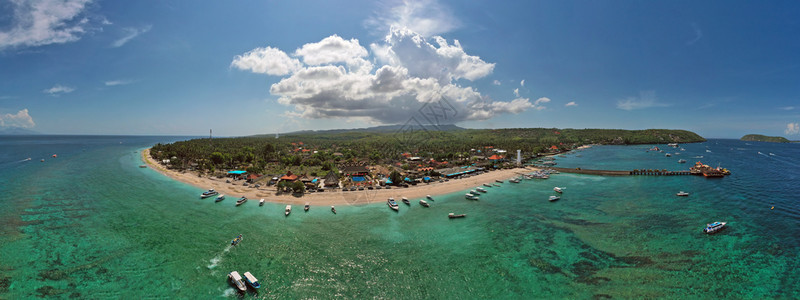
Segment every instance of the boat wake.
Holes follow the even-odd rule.
[[[218,254],[213,258],[209,260],[210,264],[206,267],[210,270],[214,269],[219,263],[222,259],[222,256],[226,253],[230,251],[230,249],[234,246],[228,245],[222,252]]]

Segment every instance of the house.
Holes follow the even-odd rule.
[[[339,185],[339,177],[334,173],[336,172],[328,172],[328,173],[324,178],[324,186],[329,187],[338,187]]]
[[[296,181],[299,177],[291,172],[292,171],[288,171],[287,174],[280,177],[280,181]]]
[[[503,158],[505,157],[495,154],[491,156],[487,159],[494,161],[497,161],[505,159]]]

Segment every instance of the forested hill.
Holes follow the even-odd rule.
[[[755,141],[766,142],[783,143],[787,143],[791,142],[787,139],[783,137],[775,136],[768,136],[756,134],[749,134],[744,136],[740,139],[743,141]]]
[[[320,166],[325,163],[338,163],[346,161],[358,161],[376,164],[403,161],[403,153],[444,161],[450,161],[477,155],[483,155],[493,149],[503,149],[513,154],[519,148],[527,158],[534,154],[550,151],[554,147],[559,151],[569,150],[585,144],[656,144],[701,142],[706,140],[691,131],[658,129],[638,130],[532,128],[500,129],[472,129],[450,128],[451,130],[370,131],[366,130],[349,130],[338,132],[301,132],[281,135],[277,138],[273,136],[256,136],[231,138],[197,139],[169,144],[158,144],[153,147],[152,156],[157,159],[172,159],[184,165],[198,164],[202,167],[219,169],[249,166],[263,166],[270,162],[288,165]]]

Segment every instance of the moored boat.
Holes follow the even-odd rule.
[[[218,196],[215,200],[215,202],[219,202],[225,199],[225,195],[222,195]]]
[[[476,190],[479,192],[483,193],[487,193],[487,190],[481,187],[477,187]]]
[[[466,193],[468,194],[465,194],[465,198],[469,200],[479,200],[479,196],[478,198],[477,196],[470,193]]]
[[[246,281],[248,285],[255,289],[259,289],[261,286],[257,279],[248,271],[243,274]]]
[[[335,208],[332,204],[331,209],[332,213],[336,214],[337,213]]]
[[[488,187],[492,187],[492,185],[487,183],[484,183],[483,186]]]
[[[404,197],[402,197],[401,200],[404,204],[409,205],[410,205],[410,202],[408,198]]]
[[[495,180],[495,182],[499,183],[503,183],[505,181],[501,180]]]
[[[211,197],[217,195],[219,195],[219,193],[213,189],[209,189],[209,190],[202,193],[200,197],[203,199],[206,198]]]
[[[259,206],[263,206],[265,202],[265,200],[263,197],[261,200],[260,198],[259,205]]]
[[[285,216],[288,216],[291,212],[291,205],[287,205],[285,209]]]
[[[449,212],[448,217],[452,219],[455,218],[461,218],[466,217],[466,214],[458,214],[450,213]]]
[[[307,201],[304,206],[304,211],[306,212],[310,209],[310,205]]]
[[[236,238],[231,241],[231,245],[235,246],[236,245],[241,242],[243,238],[242,234],[241,234],[236,237]]]
[[[711,234],[715,233],[723,229],[727,222],[712,222],[714,223],[707,224],[707,225],[703,230],[704,233]]]
[[[475,195],[480,195],[480,193],[475,190],[470,190],[469,193]]]
[[[434,201],[433,197],[430,195],[426,195],[426,198],[429,200]]]
[[[392,197],[387,200],[387,204],[392,210],[396,211],[399,211],[399,206]]]
[[[563,192],[562,188],[558,187],[554,187],[553,190],[558,193],[563,193]]]
[[[236,271],[234,271],[228,274],[228,278],[231,284],[235,286],[240,292],[244,292],[247,289],[243,281],[241,275]]]
[[[689,193],[688,192],[680,191],[675,195],[680,196],[689,196]]]
[[[558,196],[552,195],[549,197],[549,201],[556,201],[560,199],[560,197]]]
[[[248,199],[244,196],[243,196],[237,200],[236,205],[237,206],[239,206],[246,202],[247,202]]]
[[[420,205],[421,205],[425,207],[430,207],[430,205],[423,199],[422,199],[419,201]]]
[[[688,162],[684,159],[680,159],[679,158],[678,163],[685,163]]]

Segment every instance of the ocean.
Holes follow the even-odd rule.
[[[547,299],[572,298],[800,298],[800,205],[797,197],[800,193],[800,144],[777,144],[718,139],[702,143],[680,145],[686,149],[671,157],[649,150],[652,145],[598,146],[557,157],[558,167],[594,169],[686,169],[696,161],[730,169],[733,175],[713,180],[698,176],[640,176],[606,177],[562,173],[545,180],[530,180],[493,187],[477,201],[464,200],[463,192],[436,196],[430,208],[401,204],[397,214],[382,204],[355,206],[338,205],[335,216],[326,207],[313,207],[308,213],[297,207],[288,218],[283,215],[284,205],[269,203],[260,208],[255,200],[235,208],[232,198],[219,203],[197,197],[204,190],[174,181],[148,168],[140,168],[140,151],[154,144],[183,140],[187,137],[85,136],[2,136],[0,148],[0,299],[61,298],[181,298],[185,299],[238,298]],[[259,293],[238,294],[226,281],[228,271],[251,272],[263,283]],[[727,221],[728,227],[715,235],[702,234],[702,228],[712,221]],[[555,185],[565,189],[561,201],[548,202]],[[229,242],[240,233],[245,239],[235,248]],[[464,219],[447,219],[449,212],[468,214]],[[674,196],[680,190],[690,192],[690,197]],[[669,153],[677,150],[657,145]]]

